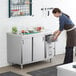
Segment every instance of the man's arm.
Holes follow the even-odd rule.
[[[54,32],[54,40],[56,40],[61,33],[61,32],[62,31],[58,30]]]

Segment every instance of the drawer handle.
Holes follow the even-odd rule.
[[[44,41],[45,39],[43,36],[42,40]]]
[[[52,54],[49,54],[50,57]]]
[[[48,47],[51,48],[52,48],[52,46]]]

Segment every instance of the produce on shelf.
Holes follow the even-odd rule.
[[[12,32],[13,34],[17,34],[18,31],[16,26],[15,26],[13,27],[12,28]]]
[[[40,32],[45,29],[43,28],[45,27],[38,26],[40,27],[35,27],[34,29],[39,32]]]

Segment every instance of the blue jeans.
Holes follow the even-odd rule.
[[[66,47],[66,51],[65,55],[64,64],[70,63],[73,62],[73,47]]]

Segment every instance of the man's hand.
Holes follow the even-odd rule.
[[[59,37],[55,36],[53,38],[54,41],[58,39],[57,38]]]
[[[60,35],[61,31],[58,30],[53,33],[54,37],[53,40],[57,40],[58,36]]]
[[[58,34],[56,33],[60,30],[56,30],[53,34],[53,35]]]

